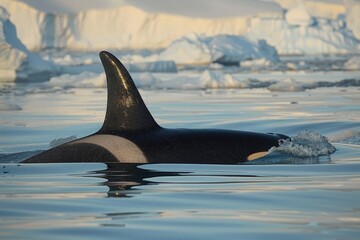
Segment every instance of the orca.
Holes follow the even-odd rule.
[[[279,141],[289,138],[283,134],[265,133],[259,133],[235,130],[207,129],[169,129],[159,126],[147,108],[129,73],[123,65],[115,56],[108,52],[103,51],[99,54],[105,71],[107,80],[107,108],[105,117],[102,127],[98,132],[83,138],[69,142],[40,153],[23,161],[27,163],[87,162],[122,163],[134,163],[138,164],[149,163],[179,163],[210,164],[237,164],[256,159],[266,154],[271,147],[279,145]]]

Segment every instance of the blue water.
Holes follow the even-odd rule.
[[[243,166],[207,165],[162,165],[124,166],[119,164],[110,166],[103,164],[68,164],[2,165],[0,196],[1,200],[1,239],[142,239],[256,239],[260,238],[283,239],[356,239],[359,235],[359,202],[360,164],[351,164],[297,165]]]
[[[139,166],[119,164],[23,164],[19,162],[34,151],[48,148],[51,140],[73,136],[82,137],[95,131],[101,126],[105,109],[105,89],[72,89],[60,92],[42,92],[27,94],[13,89],[0,95],[0,101],[17,104],[21,110],[0,111],[0,239],[265,239],[358,239],[360,235],[360,147],[359,135],[360,123],[359,89],[355,87],[318,89],[294,93],[272,93],[261,89],[192,91],[148,90],[141,92],[155,118],[162,126],[171,127],[240,129],[264,132],[278,132],[293,136],[305,129],[317,132],[329,138],[337,150],[322,161],[311,161],[307,158],[297,158],[296,164],[288,160],[275,165],[273,161],[263,162],[258,165],[148,164]]]

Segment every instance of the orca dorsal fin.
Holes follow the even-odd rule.
[[[142,98],[129,73],[120,61],[115,56],[108,52],[102,51],[99,55],[105,71],[107,80],[107,90],[108,94],[107,99],[107,107],[106,114],[102,128],[99,131],[99,133],[115,133],[125,131],[125,132],[132,131],[149,129],[159,127],[144,103]]]

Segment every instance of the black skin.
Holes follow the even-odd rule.
[[[102,134],[115,135],[131,141],[142,151],[148,163],[185,163],[234,164],[248,161],[248,155],[260,152],[265,152],[274,146],[278,146],[281,139],[287,139],[287,136],[279,134],[268,134],[231,130],[209,129],[168,129],[160,127],[153,118],[142,99],[131,77],[125,68],[117,58],[108,52],[101,52],[100,56],[107,76],[108,90],[107,110],[103,126],[98,132],[92,135]],[[85,143],[78,143],[74,141],[54,148],[23,161],[27,163],[54,162],[126,162],[126,159],[118,159],[107,149],[95,144]]]

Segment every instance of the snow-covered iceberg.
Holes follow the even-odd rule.
[[[68,14],[61,14],[45,13],[35,9],[19,1],[5,0],[0,0],[0,5],[7,9],[10,14],[10,19],[19,31],[18,37],[29,50],[39,50],[47,48],[58,48],[70,50],[90,50],[94,51],[106,49],[159,49],[174,45],[176,40],[193,33],[209,37],[219,35],[232,35],[241,36],[246,35],[252,39],[259,40],[266,40],[267,44],[276,48],[279,54],[337,54],[358,53],[360,35],[358,14],[360,6],[359,2],[352,0],[346,0],[346,5],[337,3],[320,1],[276,0],[284,8],[285,13],[278,12],[271,14],[260,14],[256,16],[246,16],[210,19],[189,17],[159,13],[151,13],[129,5],[112,9],[92,10]],[[196,58],[208,61],[209,54],[203,51],[197,52],[202,46],[198,45],[192,55]],[[176,42],[177,46],[194,47],[194,42]]]

